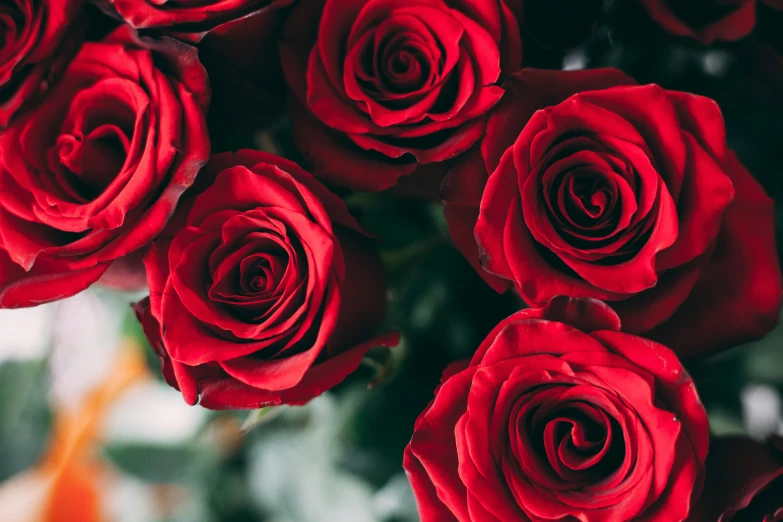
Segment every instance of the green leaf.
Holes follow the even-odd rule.
[[[240,429],[245,433],[247,433],[270,421],[279,415],[284,407],[282,406],[270,406],[252,411],[245,419]]]
[[[708,414],[711,433],[716,436],[742,435],[746,435],[746,431],[741,416],[719,407],[708,408]]]
[[[217,459],[216,455],[207,445],[195,444],[176,446],[161,446],[133,443],[111,443],[104,448],[105,455],[118,467],[124,472],[148,483],[158,484],[171,483],[180,483],[197,484],[202,482],[208,470],[215,466]]]
[[[51,414],[47,403],[48,378],[46,361],[8,361],[0,365],[0,441],[0,482],[33,465],[39,458],[46,445],[51,422]]]

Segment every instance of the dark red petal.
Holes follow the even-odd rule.
[[[269,391],[252,387],[233,379],[226,378],[205,380],[201,388],[200,406],[210,409],[254,409],[265,406],[284,403],[297,405],[305,403],[341,381],[359,365],[362,357],[373,346],[395,346],[399,341],[399,334],[391,333],[366,342],[339,356],[312,367],[295,387],[280,391]]]
[[[422,522],[459,522],[459,520],[446,505],[438,498],[437,491],[426,471],[418,459],[413,453],[409,444],[406,448],[403,458],[403,466],[416,498],[419,516]]]
[[[783,295],[781,288],[781,274],[775,242],[774,225],[774,203],[732,153],[728,154],[726,171],[734,186],[735,198],[726,211],[714,252],[703,268],[699,279],[690,296],[673,317],[647,335],[669,346],[685,359],[701,358],[738,344],[763,337],[778,323]]]
[[[719,232],[724,212],[735,196],[730,177],[725,174],[722,167],[698,144],[692,135],[684,132],[683,137],[688,150],[688,159],[681,192],[677,206],[678,222],[678,235],[675,244],[657,255],[656,268],[661,271],[682,265],[703,254],[711,248]]]
[[[39,260],[27,271],[12,261],[6,252],[0,248],[0,308],[13,308],[30,307],[72,296],[84,290],[99,279],[109,267],[109,263],[99,264],[92,267],[77,270],[68,270],[47,259]]]
[[[621,331],[620,319],[611,307],[602,301],[591,299],[576,299],[565,296],[556,296],[542,310],[541,318],[568,324],[586,333],[598,330],[606,330]]]
[[[752,0],[739,0],[730,6],[736,5],[734,10],[715,20],[710,20],[707,13],[704,14],[703,26],[690,25],[672,10],[670,0],[642,0],[643,4],[647,9],[651,17],[665,29],[674,34],[682,36],[688,36],[694,38],[704,45],[710,45],[717,39],[731,41],[738,40],[748,34],[755,24],[755,16],[756,2]],[[689,9],[703,9],[709,11],[706,7],[697,6]]]
[[[488,171],[493,171],[497,166],[503,153],[516,141],[517,137],[534,113],[541,109],[559,104],[574,94],[585,91],[603,89],[620,85],[636,85],[635,81],[618,70],[609,68],[580,71],[553,71],[538,69],[524,68],[512,75],[503,86],[506,93],[499,103],[493,109],[482,144],[482,151]]]
[[[316,176],[330,182],[357,190],[374,191],[382,191],[394,185],[399,177],[411,174],[416,168],[416,163],[403,161],[396,163],[386,161],[363,150],[346,138],[336,135],[318,121],[295,101],[289,103],[293,129],[294,140],[311,165]]]
[[[783,474],[783,454],[775,454],[768,445],[761,444],[750,439],[734,436],[714,439],[711,444],[710,453],[707,463],[707,477],[702,497],[695,507],[688,522],[729,522],[733,520],[741,522],[747,519],[740,513],[751,504],[755,497]],[[783,489],[776,492],[780,501],[780,507],[783,507]],[[747,522],[763,522],[759,519]]]
[[[437,497],[454,513],[458,520],[469,520],[467,510],[467,487],[461,482],[458,472],[459,463],[454,434],[456,424],[466,408],[468,393],[475,370],[468,369],[453,376],[444,382],[433,401],[416,421],[413,437],[409,446],[408,452],[417,459],[437,493]],[[443,511],[436,505],[427,510],[436,513]]]

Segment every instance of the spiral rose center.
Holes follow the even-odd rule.
[[[551,419],[546,422],[542,434],[547,459],[551,467],[560,478],[568,482],[579,482],[585,478],[581,476],[586,471],[592,476],[605,474],[607,470],[617,465],[604,460],[610,460],[612,445],[612,429],[606,416],[602,412],[593,411],[588,414],[575,407],[554,413]]]
[[[211,301],[219,303],[233,316],[245,322],[257,324],[272,315],[282,307],[293,306],[299,301],[306,289],[302,279],[306,272],[301,265],[307,258],[298,241],[291,238],[285,226],[266,215],[264,210],[258,209],[232,217],[223,225],[220,237],[221,241],[210,257],[210,267],[212,280],[208,294]]]
[[[403,92],[414,90],[421,87],[423,82],[423,76],[426,66],[420,56],[417,56],[415,49],[395,49],[383,56],[378,58],[384,62],[377,65],[380,72],[383,83],[387,88],[394,91]]]
[[[575,396],[589,392],[578,386],[554,386],[541,389],[519,398],[513,416],[517,420],[511,424],[510,448],[526,478],[549,488],[556,487],[566,491],[577,491],[599,481],[607,480],[614,482],[625,473],[622,469],[627,466],[626,457],[625,438],[618,422],[601,407],[588,401],[567,399],[562,401],[565,396]],[[600,394],[594,395],[599,404],[607,399]],[[533,456],[520,448],[533,448]]]
[[[66,181],[77,196],[86,200],[91,200],[103,192],[121,169],[124,161],[125,152],[124,143],[113,126],[107,125],[98,128],[86,137],[79,134],[64,134],[59,136],[55,145],[59,162],[66,170]]]
[[[447,105],[453,94],[451,84],[444,86],[457,66],[464,27],[446,6],[436,2],[419,11],[402,7],[396,8],[381,18],[379,14],[369,14],[352,29],[356,36],[351,38],[345,64],[345,86],[347,95],[358,102],[361,109],[369,114],[375,123],[385,127],[408,121],[419,121],[442,100]]]
[[[562,175],[560,182],[550,189],[554,193],[548,197],[550,211],[553,216],[560,224],[559,228],[580,240],[593,240],[600,239],[610,233],[617,221],[616,210],[618,203],[618,195],[615,187],[600,173],[581,170]]]
[[[566,203],[566,208],[569,213],[577,222],[584,221],[590,222],[598,219],[605,215],[608,206],[612,201],[613,197],[605,182],[599,178],[594,177],[577,176],[569,178],[567,186],[568,194],[568,199]]]
[[[131,148],[131,137],[134,132],[136,117],[132,108],[128,107],[120,100],[115,100],[105,95],[106,87],[95,86],[92,93],[90,90],[83,91],[75,98],[48,153],[49,168],[57,189],[78,203],[84,203],[94,200],[108,189],[122,171]],[[101,94],[103,103],[95,103]]]
[[[269,291],[275,282],[275,274],[273,274],[271,264],[268,258],[261,257],[257,259],[250,258],[250,262],[245,266],[240,266],[240,286],[243,293],[247,295],[258,294]]]

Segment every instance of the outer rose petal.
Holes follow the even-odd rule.
[[[289,5],[295,0],[209,0],[205,2],[196,2],[192,5],[176,5],[170,6],[165,2],[154,0],[97,0],[99,6],[109,13],[117,16],[136,29],[148,29],[152,28],[167,29],[178,38],[193,43],[199,42],[207,33],[223,24],[250,16],[263,14]]]
[[[102,276],[98,283],[102,286],[118,291],[130,292],[143,290],[147,287],[146,278],[146,274],[141,253],[137,251],[132,254],[119,259],[110,264],[108,269]]]
[[[219,127],[215,134],[227,133],[240,139],[275,121],[282,113],[285,107],[285,88],[277,45],[277,39],[283,16],[284,10],[274,10],[270,12],[265,11],[234,21],[225,23],[209,33],[199,45],[199,57],[210,72],[210,80],[213,96],[210,123]]]
[[[409,445],[405,450],[403,460],[403,465],[417,500],[418,512],[422,522],[459,522],[459,519],[446,506],[437,496],[437,491],[431,479],[430,479],[421,463],[413,453]]]
[[[86,26],[81,13],[83,0],[64,0],[52,3],[39,0],[23,0],[9,5],[12,19],[21,14],[21,24],[16,33],[17,41],[10,36],[0,52],[5,58],[0,65],[0,128],[7,126],[13,116],[30,100],[46,91],[58,78],[81,43]],[[22,11],[23,6],[27,11],[23,13],[14,13],[15,8]]]
[[[99,279],[109,269],[109,264],[101,264],[88,268],[74,271],[70,270],[58,271],[55,264],[45,261],[37,264],[29,271],[25,271],[18,265],[11,261],[6,252],[0,249],[0,308],[11,308],[30,307],[71,296],[84,290]]]
[[[588,333],[599,330],[620,331],[621,327],[620,319],[611,307],[605,303],[592,299],[574,299],[564,296],[557,296],[541,309],[531,309],[528,313],[531,318],[540,314],[541,319],[560,322],[573,326],[583,332]]]
[[[638,85],[634,80],[617,69],[603,68],[569,72],[566,76],[559,71],[526,68],[520,70],[509,77],[504,86],[506,94],[493,111],[487,126],[485,139],[480,144],[488,172],[492,172],[497,166],[504,151],[510,147],[535,112],[542,108],[555,105],[580,92],[604,89],[621,85]]]
[[[480,198],[488,177],[479,148],[474,148],[471,152],[467,153],[447,175],[441,187],[440,196],[444,203],[444,215],[454,245],[469,262],[486,283],[496,291],[502,293],[511,288],[512,283],[509,279],[501,277],[482,269],[480,262],[476,239],[474,233],[474,229],[479,218],[479,210]]]
[[[327,181],[346,186],[350,186],[357,190],[374,191],[382,191],[394,185],[400,177],[413,173],[416,169],[416,165],[409,162],[401,161],[397,164],[379,161],[377,156],[362,150],[356,150],[349,140],[332,132],[310,114],[294,99],[289,103],[294,135],[301,151],[321,177]],[[371,172],[371,176],[362,175]]]
[[[248,386],[234,379],[212,380],[205,381],[201,389],[200,405],[209,409],[255,409],[269,405],[282,404],[299,405],[304,404],[339,383],[348,375],[358,368],[363,356],[372,348],[381,346],[392,347],[399,343],[399,333],[389,333],[366,342],[312,367],[298,384],[294,387],[279,393],[271,392]]]
[[[745,438],[735,437],[728,437],[715,439],[711,444],[710,456],[707,461],[707,479],[703,496],[687,522],[726,522],[734,521],[763,522],[765,515],[783,514],[783,446],[779,437],[775,437],[765,445]],[[758,518],[752,518],[751,512]]]
[[[150,298],[146,298],[132,306],[135,313],[151,346],[160,360],[162,365],[162,374],[166,383],[178,390],[179,388],[173,369],[171,360],[164,348],[161,336],[161,330],[160,325],[155,317],[151,314],[150,307]]]
[[[424,482],[426,476],[434,488],[439,499],[459,521],[468,521],[467,490],[460,480],[458,474],[459,459],[453,439],[453,428],[467,407],[467,398],[471,382],[475,373],[475,369],[469,368],[445,380],[439,388],[436,396],[416,422],[414,429],[414,437],[405,452],[416,459],[408,459],[415,463],[417,460],[427,475],[416,474],[420,482]],[[443,511],[439,501],[433,506],[426,502],[430,497],[430,488],[422,488],[423,495],[417,495],[417,502],[424,522],[439,520],[429,515],[439,514]],[[407,472],[412,472],[406,467]]]
[[[734,153],[729,152],[727,170],[735,190],[735,199],[726,212],[715,250],[703,268],[697,283],[689,297],[672,318],[650,332],[649,337],[673,348],[682,357],[690,359],[704,357],[728,347],[763,337],[777,325],[783,297],[779,264],[774,231],[774,203],[741,164]]]
[[[704,45],[708,45],[717,39],[731,41],[738,40],[749,34],[755,24],[756,0],[737,0],[730,3],[714,1],[714,9],[720,8],[725,3],[730,8],[726,14],[714,20],[708,19],[709,13],[704,15],[704,25],[700,27],[693,26],[678,16],[670,6],[675,3],[671,0],[642,0],[643,4],[652,18],[668,31],[676,35],[694,38]],[[694,8],[709,11],[709,6]]]

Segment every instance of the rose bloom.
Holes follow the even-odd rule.
[[[756,19],[756,0],[640,0],[652,19],[656,21],[661,27],[672,34],[694,38],[703,44],[708,45],[717,40],[736,41],[748,35],[754,27]],[[778,0],[769,0],[773,2]]]
[[[253,16],[261,16],[292,3],[293,0],[175,0],[94,0],[106,11],[120,18],[133,27],[139,29],[163,29],[186,41],[198,42],[209,32],[230,22]]]
[[[781,302],[781,276],[775,244],[773,203],[727,147],[722,117],[714,100],[661,88],[655,85],[638,86],[621,72],[609,69],[571,72],[524,69],[508,80],[507,95],[492,113],[483,140],[448,176],[442,188],[446,218],[455,244],[494,288],[501,292],[513,284],[527,304],[540,307],[557,294],[608,300],[622,319],[626,332],[641,333],[672,348],[682,357],[698,357],[766,334],[777,323]]]
[[[373,338],[385,315],[385,293],[382,264],[373,243],[349,214],[343,202],[294,163],[267,153],[248,151],[215,155],[198,179],[212,184],[188,200],[145,258],[151,297],[136,307],[146,333],[163,362],[163,373],[169,384],[181,391],[186,402],[214,409],[257,408],[281,403],[302,404],[340,382],[359,365],[363,356],[372,346],[393,346],[399,341],[397,332]]]
[[[3,2],[0,6],[0,88],[0,128],[6,126],[12,117],[27,101],[46,90],[56,79],[79,46],[83,25],[80,21],[82,0],[12,0]]]
[[[184,190],[189,187],[210,153],[205,119],[209,96],[206,73],[197,58],[195,49],[172,39],[155,40],[139,39],[131,29],[122,26],[100,43],[84,43],[58,83],[35,109],[23,113],[0,136],[0,224],[0,307],[31,306],[73,295],[97,281],[116,261],[145,246],[162,231]]]
[[[442,162],[465,152],[483,133],[486,112],[504,93],[497,83],[521,65],[521,47],[517,20],[513,13],[520,13],[519,0],[362,0],[354,2],[339,0],[298,1],[286,23],[281,40],[281,60],[292,95],[291,114],[295,141],[320,177],[357,190],[381,191],[416,171],[420,178],[438,177]]]
[[[694,510],[688,522],[783,522],[783,438],[774,435],[765,445],[745,438],[737,437],[720,438],[712,442],[709,456],[707,460],[707,475],[703,497]]]
[[[620,321],[610,308],[599,301],[557,297],[543,309],[524,309],[501,322],[484,340],[469,363],[456,363],[447,369],[433,401],[419,417],[403,461],[415,493],[422,522],[514,522],[575,520],[593,522],[642,520],[676,522],[684,520],[701,490],[709,439],[708,420],[693,383],[675,355],[664,346],[620,331]]]

